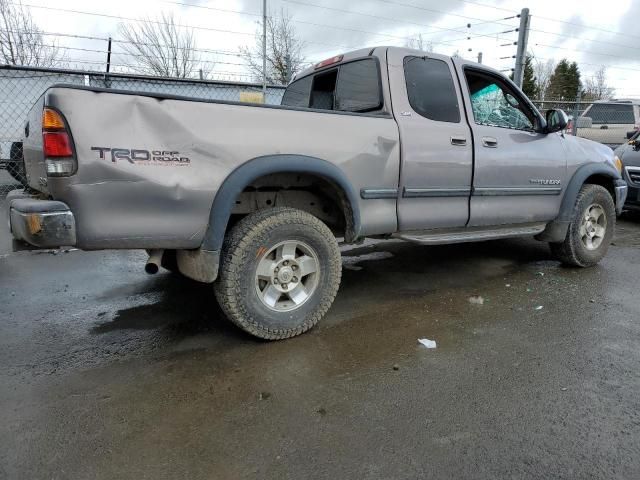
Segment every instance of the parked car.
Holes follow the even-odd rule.
[[[549,110],[544,117],[510,80],[489,67],[460,59],[397,47],[379,47],[338,55],[301,72],[287,88],[280,107],[68,85],[52,86],[32,107],[23,150],[29,190],[11,195],[10,224],[15,238],[39,247],[70,245],[87,250],[112,248],[149,250],[148,272],[155,272],[163,258],[173,258],[179,271],[192,279],[213,284],[216,297],[227,316],[245,331],[265,339],[283,339],[307,331],[327,312],[337,293],[341,276],[341,258],[336,236],[352,244],[368,237],[397,238],[428,245],[528,236],[550,243],[553,254],[567,265],[586,267],[596,264],[606,253],[628,189],[611,148],[562,133],[568,119],[561,110]]]
[[[581,116],[577,120],[577,134],[578,136],[606,144],[613,147],[619,145],[627,136],[628,132],[640,130],[640,100],[636,99],[620,99],[618,100],[609,100],[597,101],[588,106]]]
[[[623,166],[623,177],[629,186],[627,199],[625,205],[625,209],[632,210],[640,210],[640,130],[630,137],[629,141],[624,144],[619,146],[615,151],[616,155],[621,159]]]

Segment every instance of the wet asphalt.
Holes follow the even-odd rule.
[[[619,221],[615,244],[600,266],[584,270],[566,269],[551,259],[546,245],[530,240],[510,240],[428,248],[401,242],[381,242],[345,250],[342,287],[331,311],[313,331],[294,339],[272,343],[256,341],[222,319],[210,287],[165,272],[149,277],[143,271],[145,254],[128,251],[37,253],[7,251],[6,230],[0,232],[0,479],[244,479],[589,478],[640,478],[640,218]],[[437,341],[437,349],[427,349],[417,343],[421,337]]]

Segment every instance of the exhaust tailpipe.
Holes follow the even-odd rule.
[[[163,249],[153,249],[148,251],[149,257],[145,266],[145,272],[150,275],[155,274],[159,271],[159,267],[161,264],[161,262],[164,251]]]

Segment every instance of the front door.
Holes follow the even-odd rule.
[[[469,226],[480,226],[550,221],[556,217],[560,207],[561,195],[566,179],[566,159],[562,143],[564,139],[561,133],[544,134],[539,132],[542,119],[522,94],[514,86],[499,75],[476,66],[459,63],[457,67],[460,77],[468,89],[465,99],[474,141],[474,169],[473,190],[470,202],[470,213]]]
[[[471,133],[462,109],[462,96],[451,58],[422,52],[413,53],[399,49],[389,49],[389,70],[391,90],[396,93],[393,98],[394,115],[399,127],[402,148],[398,198],[398,216],[399,230],[403,231],[466,226],[469,216],[469,199],[472,175],[472,142]]]

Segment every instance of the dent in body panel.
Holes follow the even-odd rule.
[[[203,241],[215,192],[232,171],[253,158],[281,153],[313,156],[327,160],[340,168],[356,189],[373,184],[396,189],[399,164],[398,132],[393,119],[221,104],[186,101],[61,88],[55,88],[49,91],[50,101],[65,114],[73,132],[79,164],[78,172],[74,177],[56,180],[51,186],[53,196],[67,202],[78,216],[79,244],[80,248],[195,248]],[[188,166],[144,164],[102,158],[90,147],[178,151],[191,160]],[[391,232],[396,230],[395,199],[360,202],[363,233],[370,234]]]

